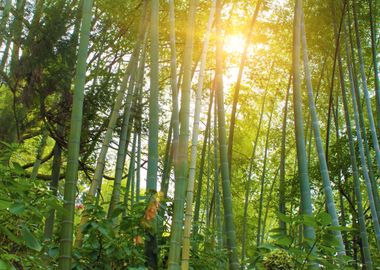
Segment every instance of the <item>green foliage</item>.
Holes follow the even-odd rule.
[[[12,167],[4,166],[0,165],[0,269],[50,269],[54,264],[54,246],[50,243],[42,241],[44,224],[43,221],[48,215],[51,209],[55,209],[61,212],[64,211],[57,198],[53,196],[47,188],[45,183],[40,181],[31,181],[28,177],[24,176],[24,171],[18,163],[14,163]],[[17,144],[11,149],[16,150]]]
[[[121,218],[124,206],[120,202],[111,213],[112,219],[107,219],[107,213],[101,206],[88,204],[85,207],[86,211],[81,214],[90,216],[89,221],[85,224],[83,229],[84,237],[84,241],[82,247],[74,250],[74,261],[73,265],[74,269],[82,270],[89,269],[138,269],[144,265],[143,246],[140,239],[144,239],[145,233],[141,225],[142,213],[144,213],[144,203],[134,205],[133,209],[129,214],[121,220],[118,226],[116,226],[116,220]]]
[[[323,211],[314,216],[302,215],[291,217],[278,213],[278,218],[287,224],[288,234],[283,235],[281,230],[276,228],[271,231],[272,242],[261,245],[259,248],[260,253],[256,259],[259,267],[265,267],[265,269],[306,269],[309,261],[314,261],[326,269],[351,269],[351,258],[347,256],[336,256],[337,248],[339,243],[332,233],[337,230],[344,231],[353,231],[353,228],[331,226],[331,216]],[[298,230],[305,225],[315,228],[317,237],[313,240],[304,238],[299,242]]]

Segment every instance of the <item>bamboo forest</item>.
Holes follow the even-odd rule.
[[[99,270],[203,270],[226,269],[233,270],[380,269],[380,64],[380,0],[0,0],[0,270],[52,269]]]

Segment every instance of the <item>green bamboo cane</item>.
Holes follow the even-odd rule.
[[[206,66],[207,54],[210,36],[210,32],[214,17],[215,10],[216,0],[213,0],[211,8],[208,22],[204,39],[199,73],[198,82],[196,93],[195,110],[194,115],[190,156],[189,174],[186,195],[186,210],[184,228],[183,242],[182,253],[182,262],[181,269],[185,270],[189,269],[190,247],[190,238],[193,206],[194,183],[196,170],[197,152],[200,118],[200,114],[202,103],[202,94],[205,71]]]
[[[216,69],[215,73],[216,83],[216,94],[218,113],[218,134],[220,158],[222,178],[223,199],[224,211],[224,219],[226,231],[227,247],[229,258],[229,266],[231,270],[236,270],[239,268],[239,264],[237,254],[235,227],[233,221],[233,211],[232,202],[230,173],[229,170],[226,138],[225,115],[224,107],[223,86],[223,49],[221,29],[221,16],[222,4],[221,0],[218,0],[216,8],[216,18],[215,22],[216,30]]]
[[[268,126],[266,134],[263,165],[262,172],[260,184],[260,194],[259,201],[258,222],[257,228],[256,243],[256,247],[258,248],[262,242],[261,235],[261,226],[263,202],[264,191],[264,187],[266,175],[266,171],[267,157],[268,152],[269,136],[271,128],[273,112],[274,110],[274,104],[275,104],[272,100],[272,108],[270,114]]]
[[[280,171],[279,196],[279,212],[285,215],[286,215],[286,201],[285,196],[286,190],[285,179],[286,173],[285,169],[286,157],[285,153],[286,149],[286,132],[288,112],[288,107],[289,95],[291,84],[291,76],[290,74],[287,88],[285,104],[283,118],[282,127],[281,148]],[[286,223],[280,219],[279,224],[281,231],[281,232],[284,236],[286,233]]]
[[[375,91],[376,97],[376,101],[377,123],[377,129],[379,132],[380,128],[380,84],[379,73],[378,68],[377,57],[376,30],[376,25],[375,21],[376,17],[376,1],[370,0],[369,1],[369,12],[370,24],[371,40],[371,44],[372,60],[374,72]]]
[[[133,51],[124,76],[115,100],[113,108],[109,121],[105,136],[104,137],[101,149],[97,159],[94,175],[88,192],[86,195],[86,200],[90,202],[94,199],[96,194],[100,191],[104,167],[107,154],[112,137],[113,133],[119,113],[120,109],[121,109],[124,96],[129,84],[128,83],[130,80],[131,74],[136,72],[136,68],[140,51],[141,44],[144,37],[145,31],[145,17],[143,14],[140,24],[139,29],[138,38]],[[80,222],[78,231],[76,235],[75,246],[80,247],[83,241],[83,225],[87,222],[89,217],[87,215],[83,215]],[[146,11],[144,9],[143,13],[144,15]],[[129,97],[132,99],[132,96]]]
[[[360,238],[362,242],[362,247],[365,267],[369,270],[373,269],[372,264],[371,254],[370,252],[364,214],[362,199],[362,196],[360,188],[359,174],[356,159],[355,147],[353,142],[353,138],[349,113],[346,94],[346,90],[344,78],[342,70],[341,69],[340,76],[341,85],[342,93],[342,98],[344,109],[345,119],[349,142],[350,154],[351,161],[353,173],[354,183],[354,189],[357,201],[357,207],[358,220],[360,228]],[[349,75],[351,71],[349,68]],[[340,58],[339,56],[338,62]]]
[[[156,192],[157,188],[158,155],[158,141],[159,119],[159,48],[159,0],[151,0],[151,7],[150,30],[150,61],[151,59],[150,68],[150,81],[149,104],[149,126],[148,149],[148,158],[147,181],[147,192]]]
[[[119,201],[120,197],[120,190],[123,171],[126,156],[127,152],[130,133],[128,130],[133,120],[132,110],[133,102],[136,106],[136,96],[140,94],[141,90],[145,67],[145,51],[146,47],[144,42],[139,64],[137,72],[132,72],[130,78],[126,99],[124,107],[124,114],[117,155],[115,173],[115,179],[108,211],[108,218],[111,214],[116,205]],[[147,8],[144,6],[143,11]],[[146,5],[146,2],[143,3]]]
[[[302,0],[296,0],[294,24],[293,49],[293,99],[294,107],[295,127],[295,131],[297,151],[299,178],[301,190],[301,204],[302,212],[307,215],[312,215],[312,206],[309,179],[306,158],[306,152],[305,148],[302,109],[301,89],[300,72],[300,38],[302,6]],[[314,241],[315,235],[314,227],[305,226],[304,231],[304,237]]]
[[[78,52],[76,72],[74,84],[74,89],[73,106],[71,115],[70,134],[68,146],[68,153],[65,184],[64,189],[64,207],[65,211],[62,212],[62,222],[60,242],[59,265],[60,270],[71,270],[71,259],[73,236],[74,208],[76,187],[78,168],[78,162],[82,121],[83,106],[84,90],[86,74],[86,64],[88,49],[90,30],[91,26],[92,8],[93,0],[85,0],[83,6],[83,15]]]
[[[364,142],[365,149],[365,153],[367,160],[368,173],[371,181],[373,197],[374,197],[378,217],[380,217],[380,201],[378,187],[374,175],[371,157],[369,147],[366,128],[365,127],[365,123],[362,106],[358,106],[359,118],[360,125]],[[352,69],[353,83],[355,90],[356,99],[359,101],[362,101],[359,89],[359,79],[358,81],[356,66],[353,64],[351,66]],[[356,63],[355,56],[354,47],[354,43],[352,37],[351,27],[348,27],[349,29],[348,33],[349,37],[351,53],[351,63],[355,63]],[[348,22],[350,26],[351,18],[349,13],[348,15]]]
[[[313,92],[310,72],[309,67],[308,52],[307,47],[306,34],[304,22],[304,14],[301,15],[301,30],[303,53],[303,58],[305,74],[308,92],[309,107],[311,115],[313,128],[318,156],[322,180],[326,199],[326,203],[328,211],[332,219],[332,226],[340,226],[335,204],[334,199],[333,193],[330,180],[328,168],[325,156],[320,133],[319,122],[315,105],[314,96]],[[341,232],[338,230],[333,232],[339,243],[338,250],[338,255],[345,255],[345,248]]]
[[[246,253],[246,249],[247,229],[248,210],[249,202],[249,198],[252,180],[253,166],[256,154],[256,149],[258,144],[258,140],[261,128],[262,121],[263,117],[266,98],[268,91],[266,90],[262,99],[261,109],[260,116],[253,147],[251,156],[246,186],[245,195],[245,199],[243,216],[242,239],[242,257],[241,261],[242,265],[245,263]]]
[[[174,198],[174,208],[172,225],[171,230],[170,248],[169,253],[168,270],[177,270],[180,266],[181,244],[182,236],[184,201],[186,186],[186,181],[188,162],[189,119],[190,109],[190,97],[192,62],[195,15],[197,0],[191,0],[190,3],[187,24],[188,27],[186,37],[184,57],[184,76],[182,86],[180,124],[180,129],[178,149],[178,162],[176,167],[175,165],[176,174],[176,178]]]
[[[217,130],[218,132],[217,121],[217,104],[215,99],[214,106],[214,160],[214,182],[215,204],[215,216],[216,222],[217,244],[217,251],[221,251],[223,247],[222,225],[221,218],[221,214],[219,184],[219,176],[218,153],[218,135]],[[219,269],[223,267],[223,265],[218,265]]]
[[[367,192],[372,218],[375,234],[378,249],[380,250],[380,227],[373,195],[372,189],[372,185],[369,177],[367,163],[365,156],[361,133],[358,113],[356,108],[361,105],[357,103],[354,86],[351,83],[351,95],[352,103],[354,114],[354,118],[356,129],[357,138],[359,147],[360,158],[362,166],[362,171],[364,176],[365,184]],[[346,50],[346,54],[347,66],[349,67],[350,81],[352,78],[352,72],[351,65],[352,65],[349,53],[348,46],[348,40],[345,32]]]
[[[127,216],[128,207],[129,203],[127,202],[131,201],[131,205],[132,207],[133,199],[133,183],[135,179],[135,163],[136,165],[135,157],[136,147],[137,137],[137,133],[134,133],[130,159],[129,165],[127,182],[125,191],[124,196],[124,201],[123,218]],[[130,195],[132,196],[130,198],[129,194]]]
[[[357,46],[357,54],[358,52],[360,70],[362,86],[363,88],[364,98],[366,103],[367,115],[369,121],[372,138],[372,142],[375,150],[375,154],[377,163],[378,172],[380,173],[380,151],[378,139],[371,106],[371,102],[368,90],[366,73],[364,67],[364,61],[362,51],[362,47],[360,38],[358,22],[357,15],[356,0],[353,0],[353,4],[354,26]]]
[[[196,241],[199,229],[199,220],[201,204],[201,198],[203,183],[203,178],[207,147],[208,145],[209,133],[211,122],[211,110],[214,98],[214,93],[215,89],[214,85],[211,91],[206,123],[206,127],[203,138],[204,137],[202,146],[201,157],[199,168],[197,186],[197,190],[195,204],[194,212],[193,229],[193,237]],[[195,240],[192,249],[197,250],[198,246]]]

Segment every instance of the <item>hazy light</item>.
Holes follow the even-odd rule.
[[[245,39],[242,35],[230,35],[226,37],[224,41],[224,51],[229,54],[236,54],[236,53],[240,54],[242,53],[244,49]]]

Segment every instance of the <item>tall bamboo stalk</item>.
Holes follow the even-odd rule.
[[[373,63],[374,77],[375,88],[376,102],[377,124],[377,129],[379,133],[380,127],[380,83],[378,67],[377,57],[376,30],[377,32],[376,25],[376,1],[370,0],[369,1],[369,13],[370,23],[371,41],[372,63]]]
[[[101,149],[97,159],[94,175],[88,192],[86,195],[86,200],[91,203],[94,199],[96,194],[100,193],[101,185],[106,158],[109,147],[119,114],[121,108],[125,93],[128,87],[128,83],[133,75],[136,71],[137,64],[140,52],[140,48],[144,37],[145,31],[146,10],[142,10],[144,15],[141,18],[139,28],[138,38],[133,51],[124,76],[115,100],[111,115],[109,119],[107,130],[103,140]],[[80,223],[76,235],[75,246],[80,247],[83,241],[83,227],[87,222],[89,217],[86,215],[82,215]],[[127,103],[129,109],[132,99],[132,93],[126,103]],[[133,92],[133,86],[129,89]]]
[[[347,100],[345,83],[343,73],[341,69],[340,76],[342,94],[342,98],[344,109],[345,119],[349,142],[350,155],[354,181],[354,191],[356,196],[357,202],[357,210],[358,220],[360,228],[360,238],[362,242],[362,246],[364,262],[366,269],[373,270],[372,263],[371,254],[370,252],[364,214],[362,199],[362,194],[360,189],[360,185],[358,168],[356,160],[356,155],[351,126],[351,122],[348,108],[348,104]],[[352,77],[351,70],[349,68],[349,74],[350,78]],[[347,35],[345,30],[345,36]],[[351,88],[352,86],[352,80],[351,82]],[[346,29],[345,25],[344,29]]]
[[[328,168],[325,156],[320,133],[319,122],[315,105],[314,96],[312,87],[311,76],[309,68],[308,52],[307,47],[306,35],[304,19],[304,15],[302,13],[301,18],[301,30],[303,53],[303,60],[308,93],[309,107],[311,115],[312,123],[318,155],[319,165],[326,199],[326,203],[328,211],[332,219],[332,226],[340,226],[332,189],[329,175]],[[345,248],[341,232],[337,229],[334,233],[339,243],[338,250],[338,255],[345,255]]]
[[[371,133],[373,146],[375,150],[375,154],[377,163],[378,172],[380,172],[380,151],[377,133],[375,126],[374,119],[371,106],[371,101],[368,90],[366,72],[365,74],[364,61],[362,51],[362,47],[360,38],[358,22],[357,13],[356,0],[353,0],[353,4],[354,26],[357,46],[357,50],[359,61],[361,79],[364,97],[366,103],[367,115],[370,126]]]
[[[288,112],[288,105],[289,95],[291,84],[291,76],[290,74],[289,78],[286,95],[285,102],[283,119],[282,126],[281,148],[280,171],[279,195],[279,212],[285,215],[286,213],[286,201],[285,197],[286,191],[285,179],[286,173],[285,169],[286,157],[286,132]],[[286,223],[280,219],[279,224],[281,231],[281,232],[284,236],[286,233]]]
[[[258,140],[261,128],[262,121],[263,117],[266,98],[268,91],[266,90],[262,99],[262,102],[260,116],[253,147],[250,162],[247,180],[246,185],[245,196],[245,200],[243,216],[242,240],[242,262],[241,260],[242,265],[245,263],[246,251],[247,227],[248,211],[248,210],[251,185],[252,181],[253,167],[256,154],[256,149],[258,144]]]
[[[197,186],[197,191],[196,195],[194,212],[193,231],[193,238],[197,240],[197,236],[199,228],[199,220],[201,204],[201,197],[203,184],[204,168],[205,166],[206,152],[209,140],[209,136],[211,121],[211,115],[212,111],[211,110],[214,98],[215,84],[214,84],[211,92],[206,123],[206,128],[204,133],[204,137],[202,146],[201,157],[199,168]],[[196,241],[194,241],[193,249],[196,250],[198,245],[197,246]],[[207,212],[207,207],[206,210]]]
[[[380,227],[378,218],[372,189],[372,185],[369,177],[367,163],[365,156],[360,127],[359,118],[358,114],[357,109],[360,104],[358,104],[356,99],[355,90],[351,83],[351,95],[356,131],[357,139],[359,147],[360,158],[362,166],[362,171],[364,176],[365,184],[367,192],[373,223],[377,245],[377,246],[380,251]],[[345,35],[346,47],[346,53],[347,65],[349,68],[349,73],[352,77],[351,61],[348,48],[348,42],[347,35]]]
[[[145,57],[146,43],[144,42],[138,67],[137,72],[132,72],[130,78],[126,99],[124,107],[124,114],[122,126],[120,136],[115,169],[115,178],[110,202],[108,212],[108,218],[111,214],[116,205],[119,201],[120,197],[120,191],[121,183],[126,156],[127,155],[128,143],[130,139],[130,132],[128,132],[131,126],[133,121],[132,108],[133,102],[136,106],[137,101],[136,96],[141,94],[142,82],[144,77],[145,63]],[[147,4],[145,0],[144,5],[145,5]],[[146,41],[146,34],[144,39]],[[147,8],[144,6],[144,10]]]
[[[78,52],[76,72],[74,84],[74,89],[73,106],[71,115],[70,132],[68,147],[68,153],[65,184],[64,189],[64,210],[62,214],[62,224],[60,242],[59,267],[60,270],[71,270],[71,259],[73,236],[74,208],[76,187],[78,168],[78,162],[82,121],[83,106],[84,90],[86,74],[86,61],[87,57],[90,31],[91,26],[92,8],[93,0],[85,0],[83,4],[83,15]]]
[[[197,0],[191,0],[190,3],[188,15],[184,59],[184,71],[182,87],[180,122],[180,129],[178,149],[178,162],[176,167],[175,165],[176,177],[174,199],[174,208],[172,224],[168,265],[168,270],[178,270],[180,265],[181,245],[184,210],[184,206],[186,187],[186,183],[188,164],[188,150],[189,128],[190,102],[190,94],[192,74],[192,65],[193,45],[195,22],[195,13],[197,4]]]
[[[303,117],[302,112],[301,84],[300,73],[300,55],[301,37],[300,32],[301,28],[302,0],[296,0],[293,30],[293,55],[292,59],[293,67],[293,99],[295,131],[298,165],[298,171],[301,193],[301,210],[303,214],[311,216],[313,212],[309,180],[308,170],[304,137]],[[315,239],[315,231],[313,227],[304,225],[303,232],[304,237],[312,241]]]
[[[215,22],[216,30],[216,69],[215,73],[216,83],[216,94],[218,113],[219,147],[222,179],[224,214],[225,225],[226,229],[227,247],[229,258],[229,262],[230,270],[236,270],[239,268],[239,264],[237,254],[235,227],[233,221],[233,212],[232,203],[231,186],[226,139],[226,134],[225,119],[223,89],[223,49],[221,29],[221,18],[222,2],[221,0],[217,0],[216,11],[216,18]]]
[[[192,208],[194,189],[194,183],[196,170],[197,152],[199,130],[200,118],[200,112],[202,104],[202,94],[204,77],[206,65],[208,47],[209,43],[210,35],[210,31],[214,18],[216,0],[213,0],[211,8],[210,13],[203,44],[197,89],[196,92],[196,96],[194,118],[192,135],[192,139],[190,157],[189,175],[188,180],[186,195],[186,210],[184,228],[183,242],[182,253],[182,262],[181,269],[185,270],[189,269],[190,236],[192,216],[193,206]]]
[[[261,235],[261,231],[262,211],[263,206],[264,188],[266,175],[266,171],[267,157],[268,152],[269,136],[271,128],[272,119],[274,108],[274,104],[275,104],[272,100],[272,108],[270,114],[268,126],[266,136],[265,143],[264,156],[262,172],[260,184],[260,196],[259,201],[258,222],[257,228],[256,243],[256,247],[258,248],[262,242]]]

